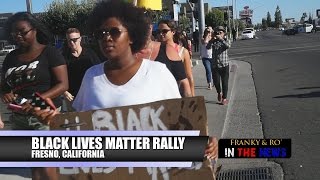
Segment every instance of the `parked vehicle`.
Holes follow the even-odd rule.
[[[2,50],[0,50],[0,54],[7,54],[16,49],[15,45],[8,45],[4,46]]]
[[[283,31],[284,34],[289,35],[295,35],[296,34],[296,30],[293,28],[289,28],[291,29],[287,29]]]
[[[313,28],[313,25],[308,23],[303,23],[305,24],[300,24],[296,26],[297,31],[300,33],[311,33]]]
[[[254,33],[254,32],[250,30],[246,30],[242,32],[242,34],[241,38],[244,39],[254,39],[255,38]]]

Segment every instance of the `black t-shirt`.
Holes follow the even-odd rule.
[[[160,62],[165,64],[169,70],[173,75],[175,77],[176,81],[178,81],[182,80],[186,78],[186,75],[183,62],[181,61],[183,60],[177,61],[173,61],[168,58],[166,52],[166,45],[161,43],[158,55],[155,60],[156,61]]]
[[[94,65],[98,64],[101,62],[99,58],[93,50],[86,48],[82,48],[82,51],[79,57],[74,57],[70,51],[70,50],[63,52],[63,56],[65,57],[67,65],[68,70],[69,90],[68,90],[72,95],[76,96],[80,88],[82,80],[85,74],[86,70],[93,66]]]
[[[17,57],[19,50],[15,50],[8,54],[3,62],[1,82],[1,88],[3,93],[7,93],[12,92],[22,98],[32,99],[32,94],[35,92],[39,92],[40,94],[47,91],[57,83],[52,73],[52,68],[65,64],[65,61],[61,53],[53,47],[48,46],[43,49],[40,55],[33,60],[28,62],[19,61]],[[57,107],[61,106],[61,99],[56,97],[53,101]]]

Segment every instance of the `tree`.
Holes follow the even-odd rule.
[[[283,21],[282,22],[282,17],[281,12],[279,6],[277,6],[275,13],[275,27],[278,28],[279,28]]]
[[[47,12],[43,14],[41,18],[44,23],[50,30],[50,31],[56,35],[60,36],[64,36],[65,32],[68,28],[73,27],[78,28],[84,35],[86,31],[86,21],[91,11],[95,5],[95,0],[83,0],[78,4],[77,0],[66,0],[62,1],[58,0],[54,0],[48,7],[46,11],[48,11]]]
[[[190,28],[190,19],[188,17],[184,16],[180,16],[179,21],[179,26],[181,30],[186,30]]]
[[[267,20],[264,18],[262,18],[262,27],[263,29],[267,29],[268,25],[267,24]]]
[[[224,24],[224,15],[223,11],[219,10],[220,9],[213,8],[212,11],[207,14],[206,13],[205,19],[206,25],[209,26],[215,27],[219,26],[223,26]]]
[[[267,14],[267,18],[266,23],[267,23],[267,27],[271,27],[271,16],[269,11]]]
[[[262,24],[261,23],[257,23],[254,27],[254,29],[262,29]]]

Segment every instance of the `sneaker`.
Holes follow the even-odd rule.
[[[207,88],[208,90],[212,90],[212,85],[213,84],[209,83]]]
[[[221,103],[223,105],[227,105],[228,104],[228,100],[227,99],[223,99]]]
[[[219,93],[217,99],[219,103],[221,102],[222,98],[222,93]]]

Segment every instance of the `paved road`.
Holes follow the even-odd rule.
[[[319,169],[320,165],[320,157],[318,154],[320,150],[319,139],[320,135],[319,131],[320,127],[320,73],[319,69],[320,65],[320,33],[316,34],[298,34],[294,36],[281,35],[279,31],[268,31],[257,33],[259,39],[244,41],[238,41],[234,43],[230,55],[235,59],[249,62],[252,66],[254,81],[257,93],[258,105],[260,116],[263,126],[263,130],[265,138],[292,138],[292,157],[289,159],[271,159],[281,165],[284,171],[285,179],[295,179],[299,180],[304,179],[319,179],[320,175]]]

